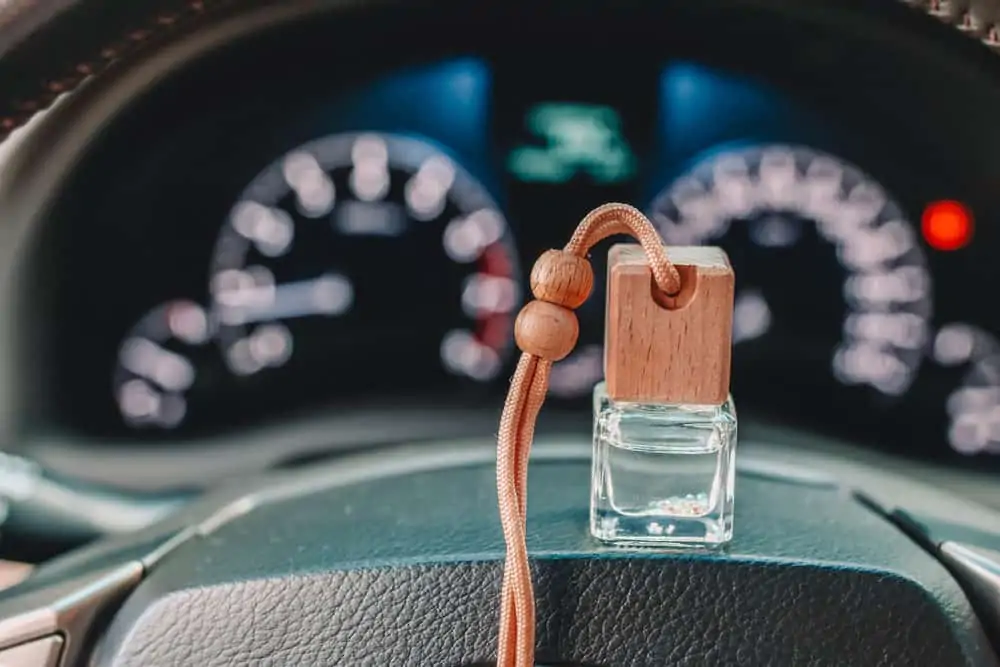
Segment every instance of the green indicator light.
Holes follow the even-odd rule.
[[[527,128],[543,142],[545,146],[521,146],[512,150],[508,159],[508,170],[522,181],[556,183],[563,183],[580,173],[586,173],[597,183],[610,184],[627,180],[635,174],[636,160],[621,131],[621,120],[616,111],[607,106],[576,104],[544,103],[531,108],[527,116]]]

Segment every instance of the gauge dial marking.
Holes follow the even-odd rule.
[[[336,199],[335,187],[314,156],[305,151],[293,151],[284,158],[282,167],[285,180],[296,194],[298,210],[308,218],[319,218],[328,214],[333,207]],[[291,217],[278,209],[267,209],[273,211],[277,211],[290,228],[292,224]]]
[[[383,198],[389,190],[390,182],[388,149],[384,140],[377,135],[362,135],[355,140],[351,150],[351,161],[353,166],[349,181],[352,192],[361,202],[372,202]]]
[[[145,338],[136,337],[125,340],[119,356],[122,367],[138,377],[151,381],[167,391],[181,392],[190,387],[194,380],[195,370],[192,364],[183,356],[165,349],[152,341]]]
[[[172,301],[157,307],[148,313],[129,331],[119,349],[118,360],[113,376],[113,393],[120,413],[125,422],[135,427],[174,428],[184,420],[188,408],[185,396],[197,379],[197,366],[186,353],[208,342],[213,334],[213,328],[209,314],[200,306],[190,301]]]
[[[405,188],[405,197],[410,214],[418,220],[425,221],[439,216],[443,211],[448,192],[455,180],[455,170],[450,161],[442,155],[432,155],[423,162],[417,171],[407,182]]]
[[[253,242],[260,253],[270,257],[280,256],[287,251],[293,240],[293,222],[286,212],[251,201],[242,201],[235,207],[230,218],[233,228],[247,240]]]
[[[135,425],[154,425],[164,428],[172,428],[178,425],[184,418],[187,408],[186,403],[182,397],[176,394],[161,393],[142,380],[134,379],[128,381],[120,387],[118,394],[119,405],[126,420]]]
[[[212,327],[208,315],[201,306],[189,302],[181,301],[172,303],[168,306],[166,318],[167,327],[171,335],[183,342],[190,345],[198,345],[207,343],[212,333]]]
[[[231,371],[240,376],[251,375],[269,367],[277,367],[283,365],[292,354],[293,345],[291,333],[283,324],[271,323],[257,328],[248,336],[232,343],[226,351],[226,362]]]
[[[982,329],[963,323],[952,323],[941,328],[936,334],[933,347],[933,359],[942,366],[967,366],[961,385],[949,395],[945,406],[950,421],[947,436],[952,448],[961,454],[1000,453],[1000,341]]]
[[[771,325],[771,311],[763,295],[759,290],[751,289],[741,290],[735,300],[733,318],[733,344],[757,338],[766,334]]]
[[[490,209],[480,209],[466,216],[453,219],[445,228],[443,239],[444,248],[448,255],[454,262],[467,263],[475,261],[482,256],[486,249],[501,240],[506,231],[504,221],[497,211]]]

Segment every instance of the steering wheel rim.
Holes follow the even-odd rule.
[[[270,659],[279,664],[486,664],[492,654],[503,548],[492,506],[492,442],[483,440],[415,446],[347,457],[216,509],[198,525],[197,536],[179,545],[157,563],[121,609],[94,656],[96,665],[180,665],[253,664]],[[575,439],[541,439],[533,462],[528,525],[539,604],[539,662],[548,664],[619,665],[693,664],[876,664],[874,656],[893,655],[892,665],[995,664],[981,627],[959,588],[937,561],[842,484],[791,465],[776,466],[749,453],[739,462],[742,505],[737,508],[740,538],[728,553],[715,557],[602,547],[585,537],[589,447]],[[297,561],[292,568],[287,559],[293,544]],[[262,621],[261,604],[272,612]]]
[[[282,4],[271,0],[153,0],[143,3],[121,3],[110,9],[98,0],[15,0],[0,7],[0,141],[50,104],[62,94],[76,89],[85,81],[122,61],[135,57],[211,20],[219,20],[255,8],[275,8]],[[943,8],[936,2],[913,2],[909,0],[887,0],[882,7],[866,3],[863,8],[870,16],[875,10],[897,20],[902,16],[897,5],[912,5],[973,38],[1000,54],[1000,3],[995,0],[975,0],[965,3],[949,3]],[[794,5],[808,4],[811,11],[842,10],[846,15],[858,9],[853,2],[812,0],[808,3],[771,2],[763,0],[758,4],[794,12]],[[299,10],[333,9],[360,5],[376,6],[390,3],[379,0],[328,0],[314,3],[301,3]],[[436,4],[445,7],[449,0],[437,0]]]

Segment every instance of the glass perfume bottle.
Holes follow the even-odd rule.
[[[594,390],[594,427],[591,512],[591,532],[597,539],[618,544],[675,547],[715,547],[723,545],[733,537],[733,522],[737,420],[731,395],[720,405],[649,404],[614,401],[608,395],[606,385],[602,381]]]
[[[609,254],[604,371],[605,380],[594,391],[594,441],[590,532],[598,539],[615,544],[672,547],[716,547],[732,540],[737,424],[730,389],[732,328],[735,276],[724,250],[713,246],[667,246],[665,252],[679,275],[679,289],[673,294],[657,290],[645,252],[634,245],[615,245]]]
[[[721,405],[683,405],[628,403],[610,400],[603,382],[594,387],[594,450],[590,510],[590,530],[598,540],[622,544],[676,547],[718,547],[732,540],[736,449],[736,412],[731,396]]]

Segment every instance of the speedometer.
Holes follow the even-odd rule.
[[[676,245],[719,244],[729,253],[738,277],[733,339],[743,346],[757,346],[757,357],[769,363],[777,358],[806,377],[824,363],[843,384],[868,385],[889,396],[904,393],[914,379],[927,345],[932,304],[930,275],[914,229],[900,208],[874,179],[837,157],[801,146],[767,145],[721,151],[705,159],[654,199],[651,216],[667,243]]]
[[[168,429],[203,426],[298,409],[321,400],[364,401],[366,392],[406,399],[415,386],[428,393],[468,393],[469,383],[484,385],[502,374],[512,336],[513,314],[521,300],[519,263],[507,221],[484,187],[441,149],[414,137],[376,133],[330,135],[295,148],[264,168],[233,202],[216,238],[210,264],[207,306],[185,300],[171,301],[142,318],[125,336],[114,371],[114,398],[123,421],[132,428]]]
[[[333,135],[298,147],[258,174],[234,205],[218,239],[211,268],[212,310],[219,323],[217,338],[229,370],[240,376],[254,376],[301,359],[297,381],[358,386],[406,366],[411,377],[441,369],[477,381],[488,381],[500,373],[520,292],[516,254],[506,221],[485,189],[444,153],[422,141],[404,136],[368,133]]]

